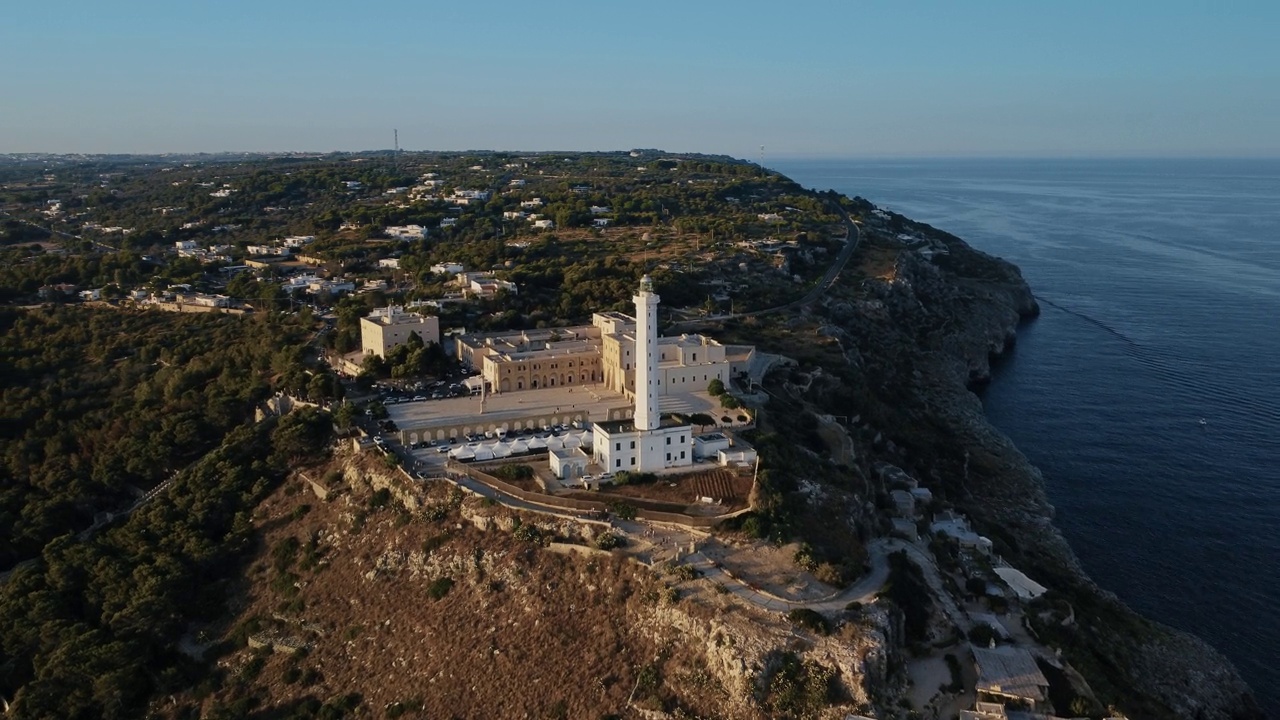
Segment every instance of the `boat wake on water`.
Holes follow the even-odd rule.
[[[1165,353],[1161,353],[1139,343],[1118,329],[1087,314],[1063,305],[1037,294],[1037,301],[1096,327],[1119,341],[1125,353],[1151,372],[1154,376],[1171,385],[1195,394],[1209,394],[1219,401],[1225,400],[1236,407],[1280,424],[1280,410],[1230,384],[1219,381],[1210,374],[1189,369],[1187,363]],[[1203,426],[1209,424],[1202,417],[1198,423]]]

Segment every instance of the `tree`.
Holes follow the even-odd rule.
[[[707,392],[713,396],[721,396],[725,394],[726,389],[722,380],[718,377],[713,379],[708,383]]]

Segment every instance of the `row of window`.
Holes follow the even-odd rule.
[[[622,459],[618,457],[615,461],[615,468],[622,468]],[[633,467],[636,465],[636,458],[631,456],[629,465]],[[672,453],[666,453],[666,462],[672,462]],[[686,457],[686,451],[681,451],[679,455],[679,459],[684,460]]]

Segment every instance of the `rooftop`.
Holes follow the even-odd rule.
[[[599,422],[595,424],[599,429],[610,435],[615,434],[632,432],[637,431],[633,419],[627,419],[623,420],[618,420]],[[668,417],[662,417],[660,424],[660,428],[684,427],[689,427],[688,423],[680,422]]]
[[[976,688],[979,692],[984,692],[1039,701],[1047,701],[1048,682],[1037,666],[1034,656],[1028,650],[1007,646],[985,648],[971,646],[978,672]]]

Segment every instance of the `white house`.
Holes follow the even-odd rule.
[[[395,269],[399,269],[400,265],[399,258],[383,258],[378,261],[378,266],[382,268]]]
[[[292,254],[292,249],[288,248],[268,245],[250,245],[246,247],[246,251],[249,255],[262,256],[282,255],[287,256]]]
[[[457,222],[457,218],[445,218],[440,221],[440,227],[442,228],[455,226]]]
[[[593,221],[593,226],[598,228],[602,228],[607,227],[611,224],[611,220],[607,218],[594,218]]]
[[[611,212],[611,208],[607,206],[594,206],[594,205],[590,207],[590,212],[594,215],[598,215],[607,214]]]
[[[441,274],[446,274],[452,276],[464,272],[465,268],[462,264],[450,262],[434,264],[430,269],[432,273]]]
[[[555,221],[548,219],[538,219],[533,222],[533,227],[537,229],[553,229],[555,226]]]
[[[315,236],[289,236],[284,238],[283,241],[284,246],[291,248],[301,248],[315,241]]]
[[[427,231],[422,225],[408,225],[404,226],[389,226],[384,228],[383,232],[390,238],[406,241],[424,239],[427,235]]]
[[[523,201],[521,203],[521,207],[525,209],[534,209],[542,207],[544,203],[541,198],[532,198],[534,199]]]

